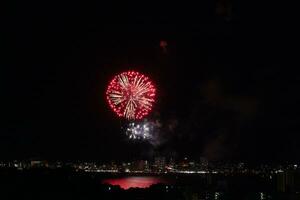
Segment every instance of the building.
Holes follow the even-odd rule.
[[[207,169],[209,164],[208,160],[204,157],[200,157],[200,168],[203,169]]]
[[[164,172],[166,168],[166,161],[165,157],[155,157],[154,166],[156,172]]]
[[[149,172],[150,168],[149,166],[149,162],[145,160],[138,160],[133,162],[131,167],[131,171],[140,172]]]
[[[277,190],[280,192],[291,192],[295,191],[295,173],[297,173],[293,170],[289,170],[285,171],[281,171],[277,173]]]

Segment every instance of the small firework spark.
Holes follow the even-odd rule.
[[[108,102],[113,111],[116,112],[119,117],[124,117],[131,120],[137,119],[141,119],[145,116],[151,111],[154,100],[156,90],[149,78],[138,72],[132,71],[127,71],[129,72],[124,72],[114,77],[110,83],[107,89],[106,93]]]
[[[164,142],[164,139],[162,135],[162,125],[158,119],[154,120],[153,120],[143,119],[145,120],[134,122],[129,122],[125,128],[125,132],[127,136],[130,140],[135,140],[146,141],[150,144],[154,146],[158,146]]]
[[[151,130],[150,123],[146,121],[142,122],[138,122],[138,123],[133,122],[129,123],[129,124],[126,130],[126,133],[130,140],[131,139],[142,139],[146,140],[151,138]]]

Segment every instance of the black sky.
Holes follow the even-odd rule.
[[[2,122],[0,136],[0,159],[24,159],[36,157],[48,159],[77,160],[100,160],[137,158],[157,154],[171,154],[195,157],[205,156],[212,160],[236,160],[278,162],[288,160],[298,160],[299,146],[299,76],[295,67],[292,48],[294,41],[293,31],[289,27],[292,18],[274,11],[275,4],[265,6],[256,2],[222,1],[205,0],[200,4],[179,5],[166,3],[153,5],[135,4],[104,4],[97,2],[18,2],[7,5],[2,27],[1,46],[2,50],[1,69]],[[117,73],[129,69],[137,69],[150,76],[158,86],[158,101],[150,118],[160,121],[163,127],[161,131],[161,143],[157,146],[139,142],[129,142],[119,128],[123,123],[109,110],[104,96],[107,82]],[[168,41],[167,53],[163,52],[159,45],[161,40]]]

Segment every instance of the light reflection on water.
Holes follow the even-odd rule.
[[[117,185],[126,190],[130,188],[147,188],[151,186],[152,185],[161,183],[163,184],[167,184],[171,183],[167,180],[159,177],[150,177],[137,176],[133,177],[126,177],[118,178],[106,179],[102,181],[102,183],[107,184],[113,185],[117,186]]]
[[[129,176],[131,177],[111,178],[105,179],[101,182],[104,184],[107,184],[116,186],[120,186],[122,189],[127,190],[131,188],[148,188],[153,185],[161,183],[162,184],[172,185],[175,182],[170,179],[166,179],[161,177],[135,176]],[[195,199],[216,200],[222,200],[231,199],[234,195],[234,199],[236,199],[237,194],[233,193],[229,194],[222,192],[205,192],[195,191],[189,194],[190,196],[186,199],[189,199],[189,197],[193,197]],[[267,193],[261,192],[253,192],[255,193],[250,193],[246,195],[242,195],[242,199],[257,200],[271,200],[273,195]],[[165,187],[166,192],[168,192],[168,186]],[[107,187],[110,189],[111,191],[111,187]],[[239,193],[238,196],[240,195]]]

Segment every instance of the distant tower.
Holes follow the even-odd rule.
[[[156,157],[155,160],[155,166],[158,172],[164,172],[165,170],[166,165],[166,161],[165,157]]]
[[[145,160],[144,163],[144,167],[145,165],[144,170],[146,172],[150,172],[150,170],[149,161]]]
[[[149,162],[142,160],[136,160],[138,161],[134,161],[132,165],[132,170],[137,171],[143,171],[143,173],[146,169],[147,167],[147,163]]]
[[[175,167],[175,159],[171,157],[169,161],[169,166],[173,168]]]
[[[208,160],[204,157],[200,157],[200,167],[203,169],[207,169],[208,165],[209,165]]]

